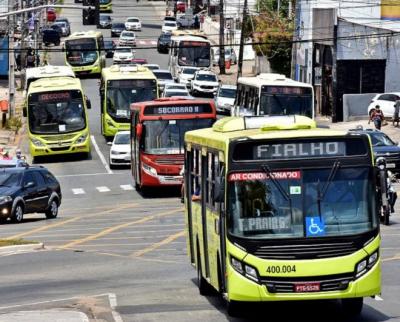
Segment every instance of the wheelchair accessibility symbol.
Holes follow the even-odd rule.
[[[318,217],[306,217],[306,236],[309,237],[320,236],[324,236],[325,234],[325,224],[322,218]]]

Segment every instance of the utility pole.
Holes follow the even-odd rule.
[[[241,77],[242,75],[243,56],[244,46],[244,24],[246,20],[247,10],[247,0],[244,0],[243,12],[242,17],[241,35],[240,39],[238,65],[238,71],[237,78]]]
[[[9,26],[8,25],[9,31],[9,38],[8,42],[9,46],[9,86],[8,91],[9,97],[8,102],[9,100],[9,117],[14,117],[15,101],[15,66],[14,43],[14,26],[15,16],[11,16],[8,20]],[[9,0],[8,5],[10,11],[14,10],[14,1]]]
[[[224,5],[223,1],[225,0],[220,0],[219,5],[220,28],[219,33],[219,64],[220,74],[224,74],[226,73],[225,68],[225,51],[224,40],[225,28],[224,9]]]

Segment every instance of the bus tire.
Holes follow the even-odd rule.
[[[364,298],[360,297],[358,298],[354,298],[342,299],[342,307],[343,313],[347,316],[353,316],[351,317],[357,316],[361,313],[363,306],[363,299]]]
[[[199,247],[197,247],[198,251],[197,260],[197,265],[196,263],[197,269],[197,282],[199,290],[200,295],[204,296],[210,294],[210,287],[208,283],[204,277],[202,275],[201,262],[200,258]]]

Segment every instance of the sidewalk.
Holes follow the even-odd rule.
[[[57,310],[50,310],[28,311],[22,311],[4,314],[0,314],[0,322],[13,322],[15,321],[20,322],[55,322],[59,321],[66,322],[88,322],[90,321],[87,315],[82,312],[74,311],[72,310],[61,309]]]
[[[213,66],[211,70],[215,73],[217,74],[219,80],[221,80],[221,83],[227,85],[236,85],[237,83],[237,74],[238,66],[236,63],[235,65],[231,65],[230,69],[226,69],[226,74],[219,74],[219,66]],[[242,70],[242,76],[254,76],[253,71],[253,69],[254,61],[243,61]]]

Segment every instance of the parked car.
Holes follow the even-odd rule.
[[[113,22],[111,26],[111,37],[119,37],[121,33],[125,30],[125,24],[121,22]]]
[[[395,102],[400,96],[400,92],[390,92],[392,93],[388,93],[378,94],[374,96],[370,103],[368,107],[368,115],[370,115],[372,110],[376,108],[374,107],[379,104],[380,108],[385,116],[386,117],[393,117],[394,111],[394,106]]]
[[[102,28],[107,29],[111,28],[112,24],[112,19],[111,15],[107,14],[100,14],[99,17],[99,27]]]
[[[234,106],[236,95],[237,86],[231,85],[221,85],[218,90],[215,99],[215,103],[217,111],[225,114],[225,113],[230,115]]]
[[[112,58],[114,56],[115,44],[112,40],[104,40],[104,48],[106,56],[106,58]]]
[[[174,31],[178,29],[177,23],[172,21],[166,21],[162,27],[162,32],[170,32]]]
[[[115,64],[122,64],[126,63],[127,64],[131,63],[134,57],[135,50],[134,52],[131,47],[127,47],[117,46],[114,51],[113,62]]]
[[[171,33],[163,33],[159,36],[157,44],[157,51],[160,53],[168,53],[171,40]]]
[[[60,43],[60,36],[59,32],[51,28],[44,28],[46,29],[42,29],[42,42],[46,45],[44,46],[48,46],[51,44],[55,44],[53,45],[58,46]]]
[[[63,35],[67,37],[68,36],[71,34],[71,26],[69,21],[68,18],[64,17],[58,17],[57,19],[56,17],[55,23],[61,22],[65,23],[66,33]]]
[[[219,82],[217,77],[215,73],[214,73],[210,71],[200,70],[195,73],[193,80],[191,82],[191,93],[194,94],[212,94],[216,93],[219,87]]]
[[[373,151],[375,159],[379,157],[384,157],[386,161],[386,165],[387,169],[398,175],[400,174],[400,148],[399,143],[392,140],[389,136],[382,132],[378,130],[372,129],[364,129],[362,127],[353,129],[349,131],[366,134],[370,137]]]
[[[235,64],[237,64],[237,57],[233,48],[225,48],[225,61],[230,61],[232,65]],[[219,65],[220,54],[219,53],[219,48],[213,48],[212,55],[212,61],[214,66]]]
[[[62,197],[60,185],[57,179],[52,175],[50,171],[43,167],[17,167],[3,169],[0,173],[0,217],[3,221],[8,218],[17,223],[23,222],[24,214],[36,212],[39,213],[45,213],[47,219],[56,218],[58,214],[58,210],[61,204]]]
[[[184,67],[178,75],[178,82],[182,84],[186,85],[187,88],[190,88],[191,84],[191,81],[194,77],[194,75],[199,69],[192,67]]]
[[[109,156],[109,160],[110,168],[114,168],[115,166],[122,165],[131,165],[130,146],[130,131],[121,131],[116,133],[113,140],[111,147]]]
[[[142,66],[146,67],[151,70],[155,70],[160,69],[160,66],[157,64],[145,64]]]
[[[56,19],[57,18],[56,11],[54,8],[48,8],[47,11],[47,21],[50,22],[54,22]]]
[[[152,71],[153,73],[156,77],[158,81],[158,85],[161,91],[163,91],[166,83],[174,83],[174,80],[170,71],[168,70],[160,69],[158,70],[154,70]]]
[[[141,22],[139,18],[135,17],[128,17],[125,22],[125,28],[126,30],[135,31],[141,31]]]
[[[120,34],[119,41],[119,46],[136,46],[136,36],[134,32],[130,31],[124,31]]]

